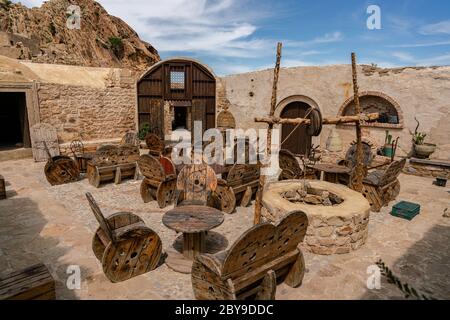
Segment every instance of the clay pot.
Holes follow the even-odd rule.
[[[425,143],[426,144],[419,145],[415,144],[414,147],[415,152],[418,157],[421,158],[429,158],[435,151],[437,146],[435,144],[431,144]]]

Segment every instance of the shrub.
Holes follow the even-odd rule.
[[[138,136],[140,140],[144,140],[146,136],[150,131],[150,127],[149,123],[144,123],[141,128],[139,132]]]
[[[123,56],[124,46],[122,39],[119,37],[117,37],[113,36],[108,39],[110,47],[113,52],[118,59],[122,59]]]

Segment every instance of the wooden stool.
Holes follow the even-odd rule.
[[[0,300],[56,300],[55,289],[55,282],[45,265],[41,263],[20,271],[14,272],[4,277],[0,278]]]

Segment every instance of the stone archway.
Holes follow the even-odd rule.
[[[281,149],[286,149],[297,155],[308,155],[312,144],[317,145],[321,140],[317,137],[313,137],[306,134],[306,127],[302,126],[295,129],[296,125],[285,125],[277,125],[276,128],[280,130],[280,139]],[[303,95],[295,95],[283,99],[278,105],[275,112],[275,117],[286,118],[295,118],[304,117],[309,109],[312,108],[320,109],[317,103],[312,99]]]
[[[365,91],[359,93],[360,99],[361,109],[363,113],[379,113],[383,116],[376,122],[363,124],[364,126],[385,128],[401,129],[404,125],[404,117],[400,105],[392,98],[382,92],[374,91]],[[354,100],[352,96],[344,102],[339,109],[338,116],[354,115]]]

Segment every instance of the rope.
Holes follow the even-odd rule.
[[[303,123],[300,123],[296,125],[296,126],[289,134],[284,140],[281,144],[281,146],[283,145],[302,124]],[[306,115],[305,114],[305,118],[306,118],[310,115],[314,108],[311,107],[308,111]]]

